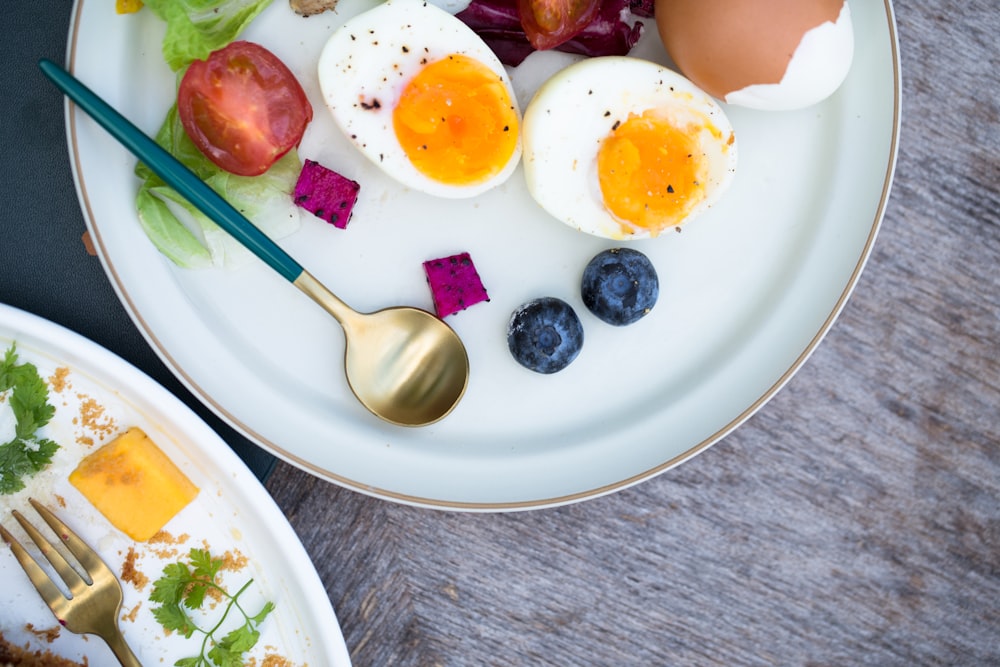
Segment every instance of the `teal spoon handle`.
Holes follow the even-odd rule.
[[[293,284],[303,272],[303,268],[264,233],[189,169],[72,75],[49,60],[43,59],[38,63],[41,70],[63,93],[144,163],[166,183],[263,261]]]

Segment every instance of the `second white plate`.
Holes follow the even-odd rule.
[[[27,480],[27,488],[12,495],[0,495],[0,521],[44,565],[43,559],[9,513],[18,508],[31,522],[48,531],[27,500],[31,496],[51,508],[100,555],[123,581],[124,597],[121,626],[126,640],[142,663],[171,665],[179,659],[198,654],[201,634],[188,639],[163,630],[153,616],[149,596],[165,565],[185,558],[192,547],[207,549],[216,558],[228,553],[239,567],[222,573],[230,593],[250,579],[254,579],[241,601],[252,615],[269,599],[276,608],[260,627],[261,638],[252,655],[260,665],[269,654],[275,664],[350,666],[350,657],[322,582],[296,534],[259,481],[230,449],[197,415],[153,380],[117,356],[65,328],[0,303],[0,356],[15,345],[19,363],[33,363],[47,383],[55,417],[39,434],[61,444],[49,467]],[[170,520],[156,539],[137,543],[113,527],[67,480],[81,458],[133,425],[142,429],[200,490],[195,499]],[[62,630],[6,546],[0,543],[0,632],[8,642],[95,665],[110,665],[114,656],[100,640]],[[203,620],[219,620],[221,606]]]

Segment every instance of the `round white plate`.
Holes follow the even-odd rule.
[[[245,556],[247,565],[223,574],[223,582],[232,593],[250,578],[254,582],[240,599],[249,613],[256,613],[266,599],[275,603],[275,609],[260,627],[261,637],[252,654],[260,665],[268,653],[289,660],[283,664],[346,667],[351,663],[337,620],[316,571],[294,531],[261,484],[234,453],[194,412],[141,371],[87,339],[37,316],[0,304],[0,355],[15,345],[19,362],[32,362],[49,385],[49,403],[55,407],[55,417],[38,433],[61,444],[50,466],[28,480],[26,489],[0,498],[0,521],[42,563],[48,566],[9,512],[16,508],[40,528],[49,531],[27,500],[31,496],[46,505],[100,554],[120,579],[130,548],[135,552],[134,569],[149,579],[145,586],[125,580],[121,626],[127,642],[144,665],[172,665],[178,659],[198,654],[200,635],[187,639],[177,633],[167,635],[154,619],[149,595],[165,564],[185,558],[192,547],[206,548],[215,556]],[[115,529],[67,480],[81,458],[133,425],[141,428],[199,489],[198,496],[163,527],[175,540],[136,542]],[[8,642],[95,665],[108,665],[115,661],[109,649],[97,638],[74,635],[60,627],[5,544],[0,544],[0,632]],[[44,635],[59,631],[51,641]]]
[[[650,315],[629,328],[608,327],[587,312],[578,294],[582,268],[593,255],[612,244],[574,231],[542,213],[527,194],[520,171],[503,187],[472,200],[446,201],[403,190],[385,178],[339,135],[322,103],[314,66],[330,31],[375,0],[341,0],[336,12],[302,19],[278,0],[243,35],[268,47],[286,62],[305,87],[316,112],[299,152],[361,182],[361,198],[346,232],[307,216],[300,230],[280,242],[292,255],[350,304],[363,311],[402,303],[432,308],[421,262],[468,250],[492,299],[447,319],[469,346],[472,374],[467,394],[454,413],[436,425],[412,430],[390,426],[369,415],[350,395],[342,371],[343,335],[329,316],[258,261],[230,270],[180,270],[156,252],[136,223],[134,159],[89,119],[68,105],[68,139],[82,207],[107,274],[136,324],[167,365],[202,401],[240,431],[281,458],[342,486],[399,502],[454,509],[505,510],[550,506],[597,496],[649,478],[702,451],[741,423],[778,391],[815,348],[845,303],[871,251],[891,187],[899,123],[899,61],[891,3],[851,2],[857,45],[851,74],[838,92],[818,106],[795,112],[770,113],[728,108],[740,145],[740,164],[734,186],[713,210],[678,232],[634,245],[651,257],[661,277],[661,299]],[[111,2],[77,0],[69,43],[69,66],[73,73],[150,134],[158,130],[175,84],[158,50],[163,27],[148,12],[115,16]],[[506,349],[505,332],[509,315],[521,303],[541,295],[559,296],[575,306],[584,322],[585,348],[570,368],[549,377],[517,366]],[[529,87],[549,61],[532,56],[514,76]],[[651,21],[637,53],[665,61]]]

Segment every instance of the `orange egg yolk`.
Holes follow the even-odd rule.
[[[705,196],[702,153],[697,136],[698,128],[678,127],[653,109],[638,115],[632,115],[613,130],[603,141],[598,151],[597,164],[600,187],[606,209],[618,220],[656,235],[665,229],[679,224]]]
[[[502,171],[516,151],[519,129],[517,113],[502,79],[481,62],[458,53],[426,65],[405,87],[393,111],[394,130],[403,150],[411,162],[421,173],[438,182],[453,185],[469,185],[481,183]]]

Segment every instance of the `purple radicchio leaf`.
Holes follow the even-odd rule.
[[[642,22],[635,20],[635,16],[652,17],[653,0],[604,0],[597,15],[591,23],[573,38],[558,46],[556,50],[588,56],[626,55],[641,37],[643,30]],[[504,64],[516,67],[535,50],[529,42],[520,23],[517,0],[473,0],[467,8],[456,15],[482,38]]]

